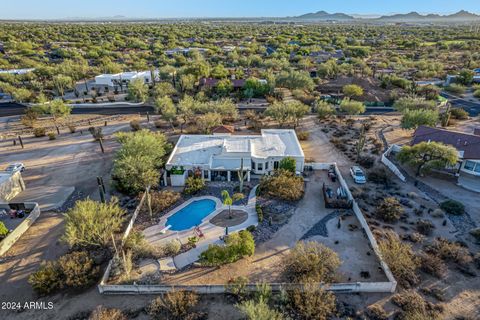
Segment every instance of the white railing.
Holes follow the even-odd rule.
[[[384,165],[388,167],[401,181],[406,182],[406,178],[401,172],[395,165],[393,162],[388,159],[388,157],[391,153],[392,152],[397,152],[401,149],[399,146],[395,145],[391,145],[387,150],[386,152],[382,154],[381,161]]]

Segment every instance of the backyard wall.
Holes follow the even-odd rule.
[[[388,159],[388,157],[391,153],[392,152],[397,152],[401,149],[399,146],[395,145],[391,145],[387,150],[386,152],[382,154],[381,161],[384,165],[388,167],[401,181],[406,182],[406,178],[405,177],[395,165],[395,164]]]
[[[351,193],[336,164],[337,163],[306,163],[305,166],[309,166],[316,170],[327,170],[333,165],[341,186],[345,188],[348,197],[353,203],[353,210],[356,216],[364,230],[372,248],[377,256],[389,282],[370,282],[340,283],[332,284],[325,287],[325,289],[333,292],[344,293],[358,293],[362,292],[369,293],[390,293],[395,291],[397,283],[387,264],[383,261],[376,241],[361,211]],[[173,285],[113,285],[107,284],[113,263],[112,259],[108,265],[102,278],[97,288],[101,294],[158,294],[168,292],[174,290],[181,290],[194,291],[200,294],[216,294],[228,292],[225,285],[190,285],[192,286]],[[272,291],[277,291],[294,287],[298,287],[298,285],[289,283],[271,283]],[[145,195],[144,195],[132,218],[124,235],[124,239],[127,237],[142,205],[145,200]],[[257,290],[256,284],[248,284],[247,289],[251,291]]]
[[[0,256],[6,253],[10,248],[28,229],[35,221],[40,215],[40,209],[37,203],[24,203],[25,207],[32,210],[28,216],[10,233],[0,243]],[[0,204],[0,210],[5,209],[9,210],[11,208],[6,204]]]

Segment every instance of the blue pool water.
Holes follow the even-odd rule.
[[[180,231],[187,230],[200,224],[204,218],[210,214],[215,211],[216,205],[215,201],[208,199],[203,199],[192,202],[168,218],[165,225],[167,226],[171,225],[170,230],[175,231]]]

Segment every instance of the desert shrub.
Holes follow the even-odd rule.
[[[0,239],[2,239],[6,237],[6,236],[9,232],[8,227],[7,229],[5,225],[1,220],[0,222]]]
[[[56,134],[53,132],[49,132],[48,135],[49,140],[55,140],[56,138]]]
[[[133,230],[128,236],[125,240],[124,249],[133,253],[133,259],[137,259],[139,258],[151,256],[156,254],[156,253],[152,245],[145,240],[143,233],[139,231]]]
[[[304,285],[304,290],[294,289],[290,296],[290,301],[293,308],[303,319],[322,320],[328,319],[336,312],[336,301],[335,296],[333,293],[326,291],[316,284],[309,283]]]
[[[300,141],[305,141],[309,139],[310,133],[306,131],[299,131],[301,132],[297,132],[297,136]]]
[[[97,141],[104,138],[103,134],[102,129],[101,127],[92,127],[94,126],[90,127],[89,128],[88,130],[94,139],[96,141]]]
[[[451,118],[459,120],[467,120],[469,116],[468,111],[467,113],[464,109],[458,108],[451,108],[450,111]]]
[[[365,168],[371,168],[374,166],[375,162],[375,157],[371,156],[360,156],[358,159],[358,164],[359,164]]]
[[[160,297],[155,298],[150,304],[148,308],[148,312],[153,319],[163,320],[164,319],[176,319],[181,320],[186,319],[191,313],[193,308],[197,305],[198,301],[198,296],[195,292],[179,291],[172,291],[165,294]]]
[[[471,229],[469,233],[478,241],[480,241],[480,228],[475,228],[477,229]],[[1,224],[0,226],[0,237],[1,235]]]
[[[113,309],[106,308],[102,306],[98,306],[92,313],[89,318],[89,320],[128,320],[128,319],[123,313],[121,310],[112,308]]]
[[[262,207],[258,204],[256,206],[256,210],[258,218],[259,223],[263,222],[264,216]]]
[[[384,310],[382,306],[378,304],[374,304],[369,306],[368,306],[366,310],[366,314],[370,320],[387,320],[388,318],[388,313]]]
[[[42,137],[46,136],[46,129],[42,127],[38,127],[33,130],[33,133],[35,137]]]
[[[200,263],[206,266],[219,266],[237,261],[246,256],[253,256],[255,249],[255,243],[252,235],[249,231],[243,230],[239,232],[231,234],[226,238],[224,246],[220,245],[209,245],[208,249],[200,254]]]
[[[131,121],[130,122],[130,126],[132,130],[133,131],[137,131],[141,130],[141,125],[139,120],[133,120]]]
[[[427,236],[431,234],[433,229],[435,228],[432,222],[428,220],[419,219],[417,222],[416,228],[418,232],[422,234]]]
[[[259,301],[251,300],[245,301],[241,303],[236,305],[236,306],[245,316],[247,320],[280,320],[284,319],[281,313],[273,309],[268,306],[267,302],[262,299],[258,300]]]
[[[387,222],[396,222],[401,216],[404,212],[404,209],[397,199],[392,197],[388,197],[383,200],[375,209],[375,215],[380,219]]]
[[[473,94],[475,96],[473,97],[480,98],[480,89],[476,89]]]
[[[449,214],[458,215],[464,214],[465,213],[465,209],[464,205],[460,202],[453,200],[450,199],[445,201],[440,204],[440,208],[444,211]]]
[[[294,158],[290,157],[284,157],[279,163],[279,169],[282,170],[288,171],[294,173],[296,172],[296,161]]]
[[[68,127],[69,130],[72,134],[76,132],[76,126],[72,124],[69,124]]]
[[[467,248],[463,247],[459,243],[452,242],[444,238],[436,238],[431,245],[426,248],[426,251],[432,254],[437,256],[446,261],[452,261],[457,263],[461,265],[465,265],[471,262],[472,258]]]
[[[444,88],[447,92],[458,95],[462,95],[464,94],[466,90],[465,86],[458,84],[453,83],[453,84],[450,85]]]
[[[399,283],[404,286],[412,285],[417,283],[419,279],[416,270],[419,265],[419,263],[410,245],[402,242],[394,231],[388,231],[383,239],[380,240],[378,244],[381,254],[384,260],[389,267]]]
[[[439,257],[432,254],[422,252],[419,256],[420,262],[420,266],[421,270],[425,272],[438,278],[443,278],[446,276],[447,272],[447,267],[443,260],[439,258]]]
[[[298,242],[294,248],[290,250],[289,254],[283,260],[284,272],[288,279],[292,282],[332,282],[335,280],[337,270],[341,263],[337,253],[320,243],[311,241],[309,242]]]
[[[385,168],[378,166],[376,166],[367,172],[368,180],[374,183],[378,184],[382,184],[386,186],[390,184],[390,178]]]
[[[283,200],[294,201],[300,200],[304,193],[304,182],[302,177],[295,176],[295,174],[289,171],[283,170],[277,170],[274,175],[262,177],[259,188],[262,194],[269,197],[281,199]]]
[[[245,298],[247,294],[247,290],[248,278],[240,276],[237,277],[229,280],[226,286],[226,291],[233,295],[234,295],[240,299],[241,299]]]
[[[151,194],[151,201],[152,211],[157,214],[162,212],[170,207],[181,199],[181,194],[172,190],[161,190],[163,191],[153,192]]]
[[[400,314],[399,319],[403,320],[430,319],[434,319],[438,316],[438,312],[433,304],[428,302],[419,294],[413,290],[409,290],[401,293],[395,294],[392,298],[392,302],[401,308],[404,312]]]
[[[193,177],[188,177],[185,182],[185,186],[184,191],[185,194],[195,194],[204,189],[206,185],[204,180],[200,177],[195,177],[191,176]]]
[[[157,128],[162,128],[163,124],[164,123],[160,120],[155,120],[154,122],[154,126]]]
[[[55,291],[63,287],[63,275],[60,267],[57,261],[49,261],[42,263],[37,271],[30,275],[28,281],[36,292],[41,295],[46,295]]]
[[[167,242],[162,248],[163,253],[168,256],[173,256],[179,253],[181,249],[181,243],[177,240],[174,240]]]
[[[64,284],[69,287],[80,288],[84,288],[88,286],[94,282],[97,278],[99,273],[99,268],[95,266],[93,261],[90,257],[87,252],[83,251],[77,251],[65,255],[59,258],[58,262],[63,274]]]

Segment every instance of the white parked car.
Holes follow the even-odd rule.
[[[22,163],[12,163],[14,164],[10,164],[5,170],[5,171],[13,174],[13,173],[18,172],[23,172],[25,169],[25,165]]]
[[[350,173],[355,183],[360,184],[365,184],[366,182],[366,178],[364,173],[361,168],[357,166],[354,166],[350,168]]]

